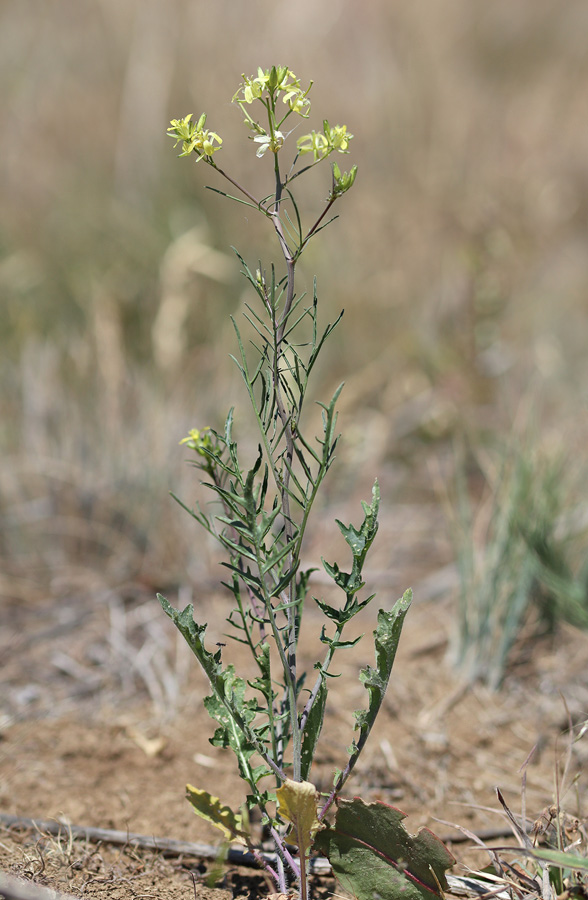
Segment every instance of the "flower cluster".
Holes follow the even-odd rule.
[[[256,99],[273,101],[279,94],[283,94],[282,100],[291,110],[303,117],[308,117],[310,110],[310,102],[307,96],[312,86],[312,81],[305,91],[301,86],[300,81],[288,67],[280,66],[265,70],[259,67],[257,76],[248,78],[243,74],[243,82],[231,100],[234,102],[251,104]]]
[[[242,76],[243,80],[232,99],[241,109],[245,117],[245,123],[252,133],[250,137],[256,144],[256,156],[261,157],[268,151],[277,155],[291,131],[283,131],[283,123],[294,113],[304,118],[308,117],[310,110],[308,95],[312,86],[312,80],[305,90],[301,85],[300,80],[287,66],[274,66],[269,69],[257,68],[257,76]],[[175,145],[182,143],[181,157],[195,152],[198,160],[203,159],[214,167],[213,155],[222,145],[222,138],[215,132],[206,129],[206,113],[194,122],[191,114],[184,118],[171,121],[168,133],[175,141]],[[298,155],[312,154],[314,164],[329,156],[334,150],[346,154],[353,136],[344,125],[331,126],[325,118],[322,132],[313,131],[299,138],[297,142]],[[357,168],[353,167],[349,173],[344,173],[334,164],[330,198],[335,199],[347,191],[354,184]],[[263,125],[251,115],[248,108],[257,99],[265,108],[268,121]],[[184,442],[205,456],[192,432]],[[287,108],[283,110],[277,101],[280,97]],[[290,174],[284,184],[300,173]]]
[[[205,428],[191,428],[187,436],[180,441],[180,444],[186,444],[191,450],[195,450],[198,455],[204,457],[205,462],[196,463],[197,467],[204,470],[212,476],[214,469],[214,460],[220,457],[222,450],[218,443],[218,435],[208,426]]]
[[[348,152],[349,141],[354,137],[348,132],[345,125],[340,125],[330,126],[328,120],[324,120],[322,133],[313,131],[309,134],[298,139],[297,143],[299,154],[313,153],[315,162],[328,155],[335,150],[342,152]]]
[[[167,130],[169,136],[176,139],[175,146],[182,141],[182,151],[180,156],[188,156],[195,150],[198,160],[204,158],[210,161],[213,155],[220,147],[223,139],[216,133],[205,129],[206,119],[206,114],[202,114],[196,123],[191,121],[192,113],[179,120],[171,120],[170,126]]]

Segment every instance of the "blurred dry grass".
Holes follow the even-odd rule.
[[[321,396],[345,377],[342,426],[351,430],[342,465],[365,467],[365,479],[395,463],[403,475],[429,454],[440,455],[455,432],[509,429],[522,396],[538,395],[542,402],[540,434],[582,455],[586,428],[588,222],[587,7],[583,0],[495,0],[489,5],[460,0],[374,0],[361,6],[352,0],[236,3],[232,0],[69,0],[40,4],[32,0],[5,0],[0,11],[0,181],[1,413],[0,546],[7,602],[50,588],[56,593],[97,571],[109,584],[138,579],[159,586],[202,570],[202,539],[166,497],[170,486],[189,499],[191,476],[177,442],[193,424],[220,424],[230,404],[247,404],[227,355],[234,348],[226,314],[238,307],[243,284],[228,249],[231,242],[256,258],[265,240],[253,219],[246,231],[243,210],[204,190],[208,172],[176,158],[164,133],[169,117],[207,110],[210,125],[224,135],[223,165],[256,183],[261,166],[243,138],[239,113],[229,102],[242,72],[284,61],[303,79],[314,78],[313,115],[345,123],[355,135],[350,160],[359,164],[359,178],[337,222],[307,256],[306,278],[317,272],[325,321],[344,307],[347,312],[321,371]],[[409,485],[426,493],[420,469]]]

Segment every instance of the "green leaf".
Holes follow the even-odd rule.
[[[320,641],[330,647],[334,650],[354,647],[360,642],[364,635],[362,634],[353,639],[347,640],[342,640],[335,637],[331,638],[326,634],[325,626],[323,625],[321,630]]]
[[[262,765],[254,767],[249,763],[256,750],[252,740],[248,740],[247,734],[254,735],[260,745],[262,740],[258,729],[253,729],[252,724],[257,711],[257,705],[254,700],[244,701],[245,681],[234,674],[233,666],[228,666],[226,672],[232,702],[238,710],[243,726],[239,726],[236,722],[235,716],[228,712],[226,705],[215,694],[204,698],[204,705],[210,716],[220,724],[210,741],[213,746],[232,749],[237,757],[240,775],[253,788],[261,778],[270,773],[269,769]]]
[[[215,533],[209,518],[198,508],[198,513],[193,510],[184,503],[177,495],[172,492],[170,492],[171,497],[193,518],[209,533],[214,534]]]
[[[226,548],[234,553],[237,557],[241,559],[245,558],[250,560],[254,563],[256,563],[256,554],[242,543],[238,543],[230,539],[224,532],[216,536],[220,543]]]
[[[371,546],[377,533],[378,527],[377,517],[379,509],[380,495],[379,486],[376,479],[372,492],[372,501],[370,505],[362,501],[362,505],[364,513],[364,520],[359,530],[352,525],[346,526],[341,521],[336,520],[338,526],[352,553],[353,561],[352,571],[348,573],[341,570],[337,563],[329,564],[323,558],[322,562],[326,572],[347,595],[349,600],[351,595],[357,593],[364,585],[361,574],[367,553]]]
[[[354,557],[361,557],[365,551],[366,539],[366,534],[363,533],[363,528],[360,532],[352,526],[354,525],[345,526],[341,521],[337,520],[335,521],[338,526],[347,543],[350,547]]]
[[[337,623],[343,624],[345,621],[344,609],[338,609],[329,605],[324,601],[317,598],[313,597],[314,600],[325,615],[329,618]]]
[[[216,520],[229,527],[235,530],[239,536],[251,543],[253,541],[254,537],[249,528],[248,525],[238,518],[230,517],[223,515],[215,516]]]
[[[203,642],[207,624],[200,625],[194,621],[192,603],[181,612],[173,608],[163,596],[158,594],[158,598],[164,611],[172,620],[185,639],[207,676],[213,691],[213,696],[205,699],[205,705],[210,714],[220,725],[213,739],[222,746],[230,746],[238,756],[240,770],[244,778],[248,780],[251,773],[248,761],[254,750],[258,752],[266,762],[270,762],[265,744],[251,724],[255,716],[256,705],[254,701],[244,700],[245,682],[234,673],[234,668],[230,665],[223,669],[220,649],[213,654],[206,650]]]
[[[364,743],[380,708],[389,680],[398,646],[405,617],[412,601],[412,592],[409,588],[390,611],[380,610],[378,614],[378,623],[374,633],[376,668],[367,665],[360,673],[360,680],[367,689],[369,695],[368,710],[355,710],[356,726],[361,732],[360,742]]]
[[[323,566],[328,575],[334,580],[335,584],[343,590],[349,595],[357,593],[365,584],[362,579],[354,564],[354,571],[351,573],[341,571],[337,563],[331,564],[322,559]]]
[[[265,575],[273,569],[277,568],[279,563],[292,551],[292,544],[288,543],[278,548],[270,553],[263,562],[260,569],[260,575]]]
[[[518,852],[524,852],[536,859],[564,869],[588,871],[588,858],[573,853],[539,848],[526,851],[519,850]]]
[[[296,597],[301,600],[305,599],[307,594],[309,581],[313,572],[318,571],[317,567],[313,567],[306,570],[299,571],[296,586]]]
[[[328,690],[326,683],[326,678],[322,675],[320,686],[309,714],[305,725],[302,737],[301,754],[301,778],[304,782],[308,779],[315,754],[323,723]]]
[[[259,648],[260,651],[256,658],[260,671],[260,675],[256,678],[248,682],[251,687],[261,692],[267,703],[269,708],[272,704],[276,694],[272,687],[271,676],[271,669],[270,646],[266,641]]]
[[[373,594],[359,602],[354,596],[352,592],[349,592],[344,608],[338,609],[329,605],[325,601],[312,597],[326,616],[341,625],[343,625],[350,621],[353,617],[370,603],[376,595]],[[359,587],[363,586],[362,582]]]
[[[256,596],[262,597],[261,583],[259,578],[252,573],[248,566],[245,571],[234,564],[222,561],[221,565],[235,572],[243,581],[246,584],[256,591]]]
[[[234,491],[231,491],[218,485],[202,482],[203,486],[207,487],[216,492],[222,500],[224,500],[229,508],[239,515],[240,510],[247,511],[247,506],[246,499],[242,496]]]
[[[339,800],[335,825],[320,832],[315,839],[315,845],[330,861],[337,879],[358,900],[372,900],[376,897],[386,900],[438,900],[447,888],[445,873],[456,861],[441,841],[428,829],[422,828],[415,836],[408,834],[402,823],[405,813],[379,801],[367,803],[358,798],[349,801]]]
[[[226,198],[250,207],[256,210],[262,211],[260,206],[257,205],[243,199],[230,194],[217,188],[207,185],[206,184],[206,189],[210,190],[213,192],[217,193]]]
[[[352,525],[346,526],[340,521],[336,520],[338,527],[350,548],[355,562],[363,564],[366,554],[374,540],[378,529],[377,515],[379,510],[380,496],[379,486],[376,479],[372,491],[372,501],[371,506],[362,501],[362,505],[364,513],[364,520],[359,531]]]

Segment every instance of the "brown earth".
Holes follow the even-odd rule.
[[[0,870],[80,896],[96,898],[196,897],[216,898],[265,895],[272,891],[260,874],[228,866],[213,889],[204,883],[211,866],[189,857],[166,858],[160,853],[69,839],[67,824],[123,830],[155,837],[217,843],[216,831],[194,815],[183,795],[187,781],[207,788],[226,802],[237,803],[244,794],[231,757],[207,743],[214,727],[200,703],[207,687],[154,597],[154,588],[139,581],[114,586],[104,573],[68,572],[68,577],[3,599],[0,609],[0,654],[3,687],[0,697],[0,812],[40,820],[57,819],[65,825],[59,838],[0,825]],[[447,662],[453,608],[452,591],[442,586],[453,578],[447,546],[411,530],[408,507],[397,532],[384,526],[373,564],[381,605],[391,605],[409,578],[414,578],[415,602],[409,613],[386,702],[349,787],[351,793],[396,804],[408,814],[407,827],[412,832],[426,824],[448,841],[460,833],[446,822],[481,831],[503,825],[495,792],[499,786],[511,808],[520,814],[523,773],[525,778],[527,817],[534,820],[554,801],[554,775],[569,743],[563,733],[588,715],[588,636],[572,629],[561,629],[555,637],[521,642],[501,692],[464,684]],[[374,654],[367,637],[358,648],[340,654],[340,679],[335,680],[314,778],[320,788],[327,786],[352,737],[352,710],[364,706],[365,692],[356,675]],[[195,599],[202,619],[209,622],[209,642],[223,641],[224,617],[230,609],[226,597],[208,592],[209,599]],[[311,666],[320,623],[316,611],[307,611],[306,663]],[[449,844],[461,863],[486,865],[485,854]],[[574,744],[569,775],[579,772],[588,755],[588,741]],[[175,606],[193,599],[185,587],[167,596]],[[416,582],[423,557],[436,575]],[[586,779],[576,786],[579,809],[586,800]],[[369,634],[374,624],[367,614],[359,626]],[[314,592],[326,590],[319,576]],[[429,510],[429,535],[436,530]],[[334,888],[324,880],[318,892]]]

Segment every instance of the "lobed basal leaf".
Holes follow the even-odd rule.
[[[335,875],[344,887],[358,900],[374,900],[377,896],[381,900],[440,900],[447,889],[445,873],[456,861],[439,838],[424,827],[415,835],[408,834],[402,823],[405,813],[380,801],[366,803],[359,798],[337,801],[337,813],[334,825],[318,833],[314,844],[330,861]]]

